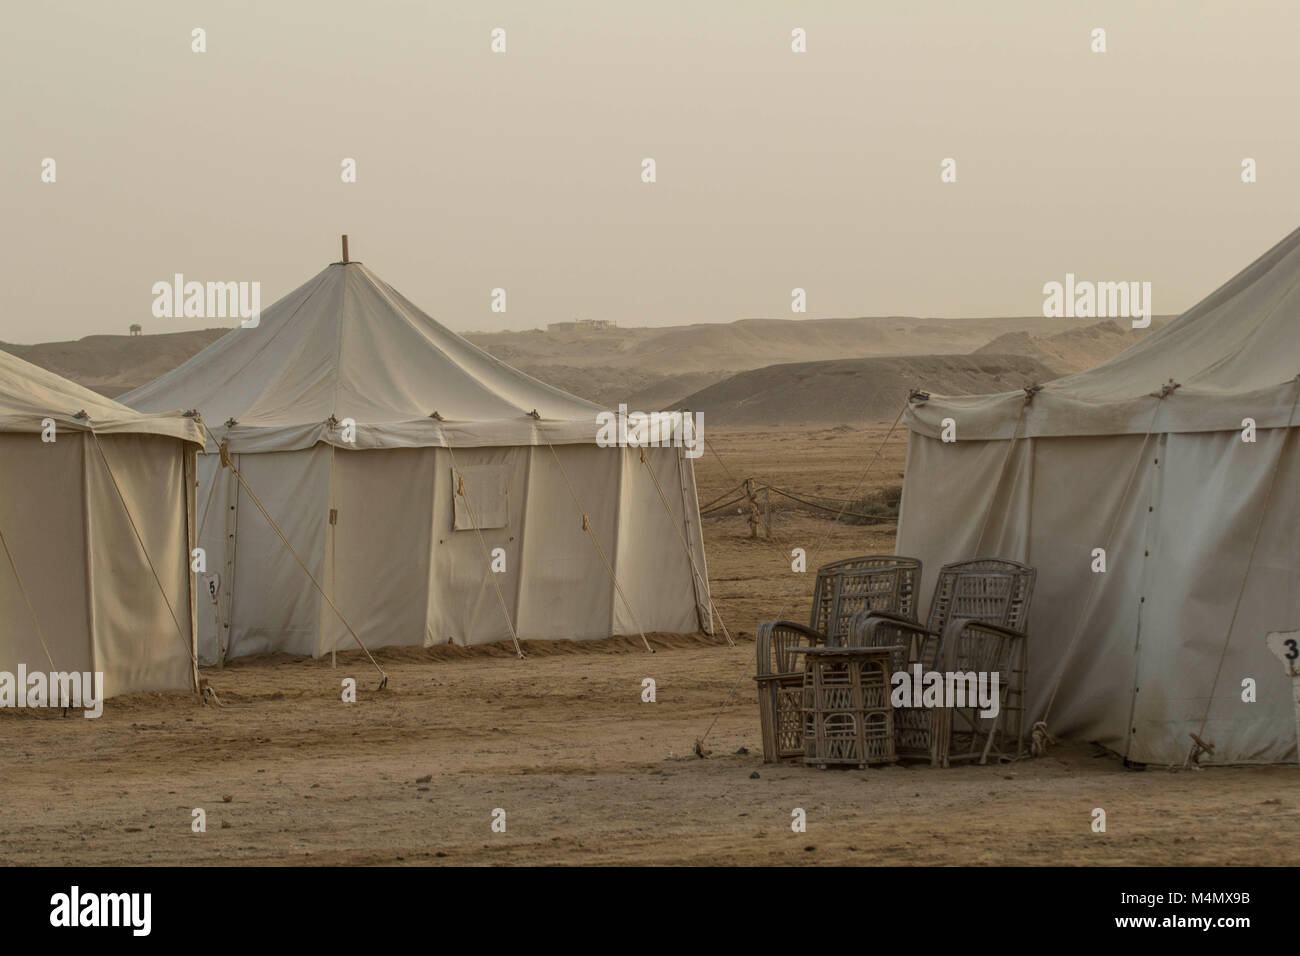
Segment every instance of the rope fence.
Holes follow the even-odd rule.
[[[747,503],[765,493],[774,494],[809,508],[833,514],[840,518],[855,518],[863,520],[897,519],[896,511],[853,511],[849,506],[862,503],[865,499],[850,499],[822,496],[811,497],[786,488],[761,482],[753,477],[748,477],[739,484],[707,504],[700,507],[701,517],[707,517],[738,512],[733,509],[743,509]]]

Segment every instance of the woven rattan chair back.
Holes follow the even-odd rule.
[[[826,565],[818,569],[809,626],[826,635],[828,646],[846,645],[851,619],[859,611],[888,611],[902,614],[914,619],[916,615],[916,602],[922,567],[920,560],[905,557],[882,555],[856,557]]]
[[[1035,569],[1012,561],[984,558],[943,567],[930,616],[933,621],[937,612],[943,616],[941,626],[945,628],[943,642],[944,667],[959,673],[1000,674],[1001,702],[997,718],[982,720],[973,707],[946,709],[935,749],[945,767],[950,760],[976,760],[985,763],[993,752],[1000,754],[1005,734],[1015,734],[1017,756],[1022,752],[1025,684],[1028,666],[1025,631],[1036,574]],[[981,625],[993,625],[1000,630],[989,630]],[[961,627],[954,624],[963,620],[969,623]],[[969,741],[964,747],[958,738]]]
[[[968,618],[1024,631],[1036,574],[1032,567],[1004,559],[981,558],[945,565],[940,571],[928,617],[928,629],[942,634],[949,621],[958,618]]]

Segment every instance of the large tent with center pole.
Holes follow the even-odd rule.
[[[195,458],[204,441],[200,424],[179,413],[144,415],[0,350],[0,671],[104,673],[104,696],[152,690],[197,689],[194,577],[190,572],[194,536]]]
[[[200,657],[212,661],[271,650],[319,657],[354,646],[476,644],[519,639],[587,639],[661,632],[713,631],[692,459],[680,445],[682,415],[658,437],[661,445],[645,449],[599,445],[598,407],[514,370],[439,324],[360,263],[345,256],[264,311],[257,324],[235,329],[169,374],[121,398],[134,409],[189,408],[200,412],[210,440],[199,460],[199,525],[208,568],[198,622]]]
[[[1004,556],[1038,567],[1037,587],[1029,623],[1028,720],[1045,722],[1050,734],[1099,743],[1136,763],[1181,764],[1194,754],[1200,763],[1276,763],[1296,760],[1296,729],[1290,677],[1266,646],[1266,634],[1300,629],[1300,416],[1300,230],[1294,232],[1194,308],[1097,368],[1013,393],[965,397],[915,395],[906,415],[910,433],[897,552],[923,559],[927,596],[943,563],[979,556]]]

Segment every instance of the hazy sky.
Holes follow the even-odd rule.
[[[338,234],[348,232],[354,257],[454,330],[533,327],[576,317],[609,317],[623,324],[669,324],[790,315],[790,289],[806,288],[809,317],[885,314],[956,316],[1039,314],[1044,281],[1079,278],[1152,281],[1156,313],[1182,312],[1300,223],[1300,94],[1295,53],[1300,6],[1278,2],[997,2],[701,0],[522,2],[49,2],[7,3],[1,40],[0,339],[28,343],[125,330],[134,321],[153,333],[233,323],[153,318],[151,285],[180,271],[188,279],[261,281],[264,307],[339,258]],[[1242,158],[1258,161],[1258,183],[1241,183]],[[490,312],[492,288],[507,289],[507,313]],[[357,159],[357,183],[340,182],[343,157]],[[957,183],[939,182],[944,157],[957,160]],[[507,53],[490,52],[492,28],[506,29]],[[193,28],[206,29],[207,53],[190,52]],[[657,183],[641,182],[642,158],[656,159]],[[1094,27],[1106,29],[1107,53],[1090,52]],[[807,30],[807,53],[791,52],[793,28]],[[41,183],[43,158],[57,160],[57,182]]]

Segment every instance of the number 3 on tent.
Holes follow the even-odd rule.
[[[1266,644],[1271,652],[1279,659],[1292,682],[1292,694],[1296,723],[1297,745],[1300,746],[1300,630],[1288,632],[1274,632],[1266,634]]]

